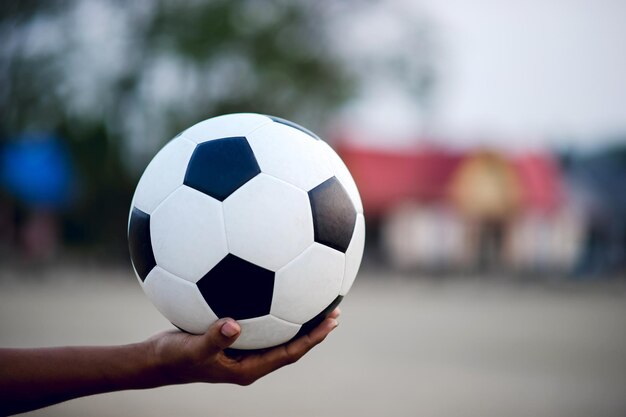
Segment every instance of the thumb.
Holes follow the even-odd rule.
[[[230,318],[224,318],[218,320],[212,324],[203,336],[204,340],[205,348],[209,351],[216,353],[225,349],[234,343],[241,333],[241,329],[238,323],[234,320]]]

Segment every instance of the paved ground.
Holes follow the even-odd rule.
[[[418,280],[365,271],[342,305],[344,313],[338,330],[300,362],[246,388],[202,384],[103,395],[73,401],[28,414],[32,416],[212,416],[297,417],[330,416],[388,417],[413,416],[478,417],[503,416],[622,417],[626,415],[626,290],[623,285],[598,286],[581,285],[548,287],[537,284],[504,284],[495,279],[466,281],[462,279]],[[14,274],[0,271],[0,345],[8,346],[126,343],[144,338],[169,326],[145,298],[134,278],[127,272],[84,269],[50,273],[43,277],[21,277],[19,285]]]

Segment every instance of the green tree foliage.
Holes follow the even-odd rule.
[[[125,255],[125,227],[130,201],[139,175],[158,149],[178,132],[199,121],[220,114],[235,112],[259,112],[288,118],[320,132],[336,109],[349,98],[361,101],[366,83],[406,94],[426,108],[436,80],[427,25],[400,10],[390,11],[388,3],[354,0],[333,3],[284,0],[165,0],[143,1],[101,0],[22,0],[7,2],[0,10],[0,139],[5,141],[26,130],[57,133],[67,141],[78,173],[79,197],[65,217],[68,242],[107,243],[103,247]],[[386,24],[379,25],[381,12],[387,13]],[[385,106],[378,99],[374,93],[374,106]],[[385,31],[397,34],[385,38]]]
[[[138,175],[157,149],[178,131],[200,120],[222,113],[248,111],[280,115],[318,128],[333,109],[349,95],[351,88],[341,64],[329,54],[324,25],[317,6],[303,2],[246,0],[128,2],[87,0],[48,2],[27,1],[9,2],[0,13],[0,34],[4,40],[0,50],[0,135],[4,141],[25,130],[56,132],[68,141],[79,173],[80,198],[67,216],[70,241],[104,242],[124,254],[124,229],[131,197]],[[106,38],[92,42],[84,37],[81,28],[86,24],[100,27]],[[107,11],[108,20],[98,16],[98,8]],[[111,54],[103,63],[94,58]],[[111,53],[112,45],[118,45],[117,54]]]

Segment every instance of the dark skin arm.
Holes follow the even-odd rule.
[[[240,335],[241,327],[233,319],[220,319],[213,324],[204,335],[193,335],[177,331],[162,332],[143,342],[128,345],[104,347],[68,347],[25,349],[0,349],[0,415],[8,415],[32,410],[75,398],[101,393],[132,389],[144,389],[167,385],[200,382],[216,383],[221,382],[248,385],[265,375],[281,367],[295,362],[325,338],[336,326],[340,312],[337,308],[317,327],[309,333],[287,344],[261,352],[246,354],[236,358],[227,356],[224,352]]]

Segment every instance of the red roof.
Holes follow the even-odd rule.
[[[359,189],[368,217],[381,215],[394,206],[405,201],[415,201],[423,203],[447,202],[450,182],[455,171],[466,154],[432,145],[416,146],[410,149],[379,149],[366,147],[349,140],[349,136],[343,134],[334,135],[339,141],[336,149],[350,170]],[[549,213],[553,212],[562,202],[564,193],[561,172],[558,162],[547,152],[528,152],[508,159],[513,167],[521,185],[522,205],[526,209]]]
[[[426,147],[407,151],[368,149],[349,144],[338,145],[338,152],[350,170],[358,187],[368,216],[376,216],[381,214],[398,203],[409,200],[425,202],[427,203],[441,201],[447,199],[447,185],[456,167],[461,159],[461,155],[440,148]]]
[[[537,153],[527,153],[513,158],[513,164],[517,172],[522,185],[523,194],[522,195],[523,204],[528,209],[537,210],[546,213],[553,212],[559,205],[562,201],[563,195],[563,190],[561,172],[557,162],[549,154]]]

